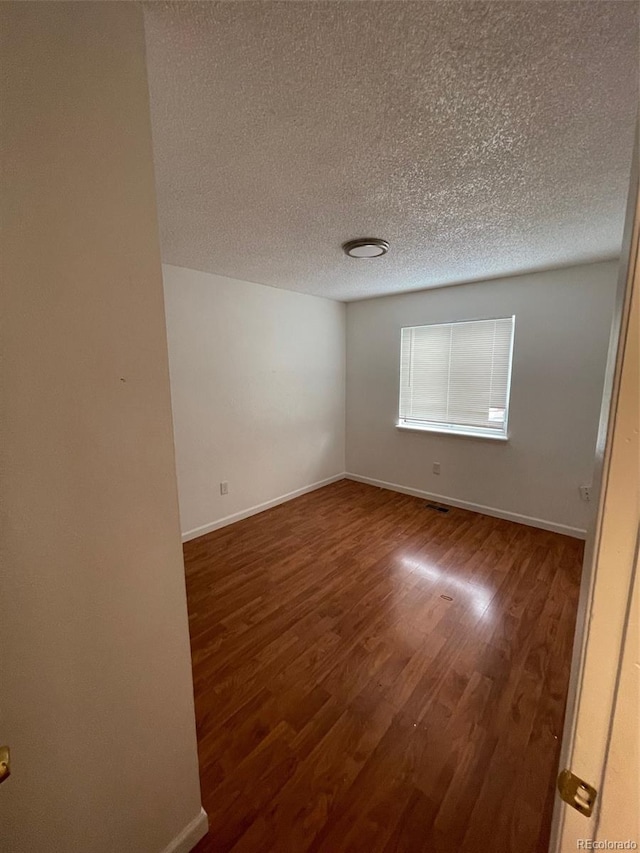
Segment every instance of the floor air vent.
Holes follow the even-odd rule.
[[[432,503],[426,503],[425,506],[430,509],[442,513],[447,513],[449,510],[449,508],[444,506]]]

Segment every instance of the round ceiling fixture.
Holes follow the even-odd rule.
[[[362,238],[346,242],[342,247],[345,253],[350,257],[359,259],[368,258],[375,258],[386,254],[389,248],[389,243],[384,240],[376,238]]]

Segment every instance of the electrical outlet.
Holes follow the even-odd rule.
[[[434,462],[433,465],[432,469],[434,474],[439,475],[441,471],[441,467],[439,462]]]
[[[584,485],[580,487],[580,496],[583,501],[588,502],[591,500],[591,486]]]
[[[228,493],[228,481],[224,481],[220,483],[220,494],[223,495],[227,495]]]

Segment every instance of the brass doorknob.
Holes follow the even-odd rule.
[[[6,780],[10,775],[10,751],[8,746],[0,746],[0,784]]]

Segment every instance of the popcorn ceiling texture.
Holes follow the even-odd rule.
[[[347,301],[379,295],[612,258],[619,253],[638,99],[638,4],[626,2],[265,2],[149,3],[145,9],[150,89],[163,260],[167,263]],[[347,259],[340,249],[344,240],[377,235],[392,243],[388,256],[368,261]]]

